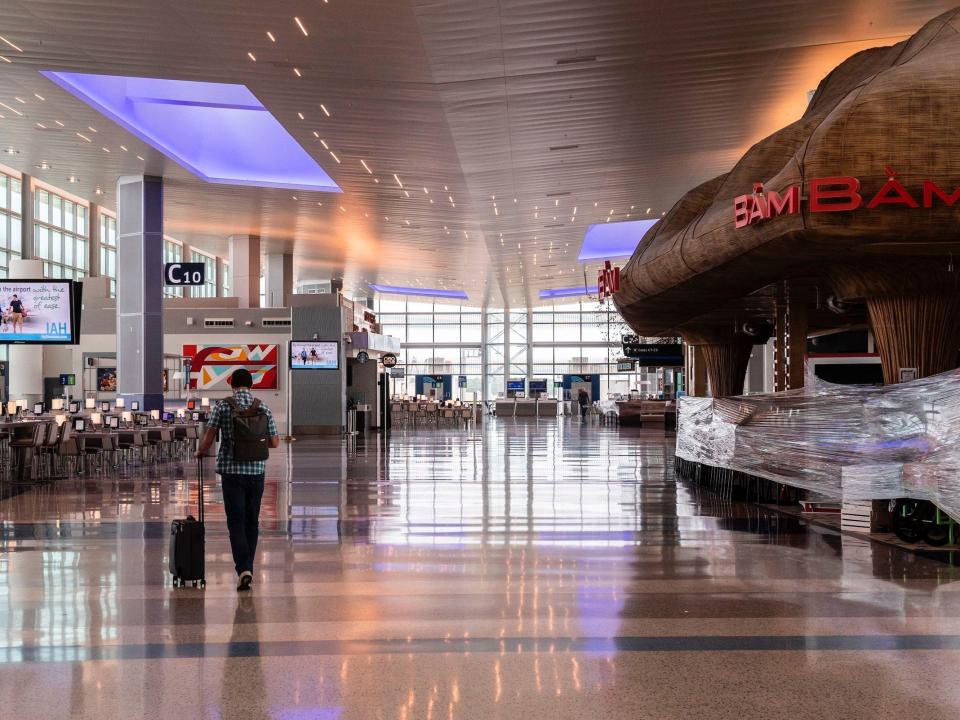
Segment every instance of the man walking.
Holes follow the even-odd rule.
[[[258,520],[264,487],[265,466],[269,448],[279,448],[280,438],[270,409],[252,396],[251,390],[253,382],[251,373],[245,369],[234,370],[230,380],[234,396],[218,403],[207,422],[207,430],[198,447],[196,457],[203,458],[216,440],[217,432],[221,433],[221,443],[217,454],[216,471],[221,477],[224,505],[235,568],[239,578],[238,591],[248,591],[253,579],[252,570],[259,532]]]

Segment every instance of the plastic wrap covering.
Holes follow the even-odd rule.
[[[960,518],[960,370],[902,384],[882,387],[834,385],[810,378],[805,389],[777,393],[716,399],[685,396],[680,400],[677,437],[677,455],[680,459],[742,472],[811,491],[813,496],[838,501],[903,498],[930,500],[954,518]]]

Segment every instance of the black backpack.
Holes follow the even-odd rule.
[[[249,408],[243,409],[239,406],[234,398],[229,398],[224,401],[231,407],[233,422],[233,441],[232,456],[235,461],[263,461],[269,458],[269,441],[270,437],[268,416],[263,408],[259,399],[255,399]]]

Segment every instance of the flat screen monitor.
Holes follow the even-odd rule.
[[[68,406],[68,410],[70,414],[76,414],[80,412],[80,403],[75,401],[71,401]]]
[[[132,401],[131,404],[131,410],[132,412],[136,412],[140,410],[140,405],[139,401]]]
[[[109,413],[111,410],[111,403],[108,401],[102,401],[100,404],[100,409],[102,413]]]
[[[120,420],[118,416],[111,416],[108,420],[109,427],[112,429],[118,429]]]
[[[79,289],[71,280],[0,280],[0,344],[76,344],[79,340]]]
[[[339,343],[335,341],[291,341],[290,346],[290,368],[296,370],[306,369],[317,370],[339,370]]]
[[[529,389],[531,394],[540,393],[547,393],[548,389],[548,385],[547,380],[543,379],[531,379],[529,382]]]
[[[508,380],[507,385],[507,391],[525,391],[525,380]]]
[[[175,414],[172,412],[167,412],[163,412],[161,417],[163,422],[173,422],[175,418]]]
[[[35,403],[33,406],[33,413],[35,416],[39,416],[43,415],[44,411],[44,403]]]
[[[74,419],[73,427],[74,431],[79,432],[83,432],[85,429],[86,423],[85,419],[81,418]]]

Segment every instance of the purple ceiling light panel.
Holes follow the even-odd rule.
[[[417,288],[375,284],[371,283],[370,288],[377,292],[384,294],[407,295],[442,298],[467,300],[468,296],[464,291],[456,290],[449,290],[425,288]]]
[[[590,225],[586,231],[578,258],[579,261],[602,260],[631,256],[645,234],[659,219],[645,219],[643,220],[603,223]]]
[[[598,286],[582,287],[557,288],[553,289],[541,290],[539,293],[539,299],[547,299],[562,298],[589,295],[594,295],[598,293]]]
[[[204,180],[215,183],[333,192],[342,191],[332,179],[244,85],[45,71],[43,75]]]

